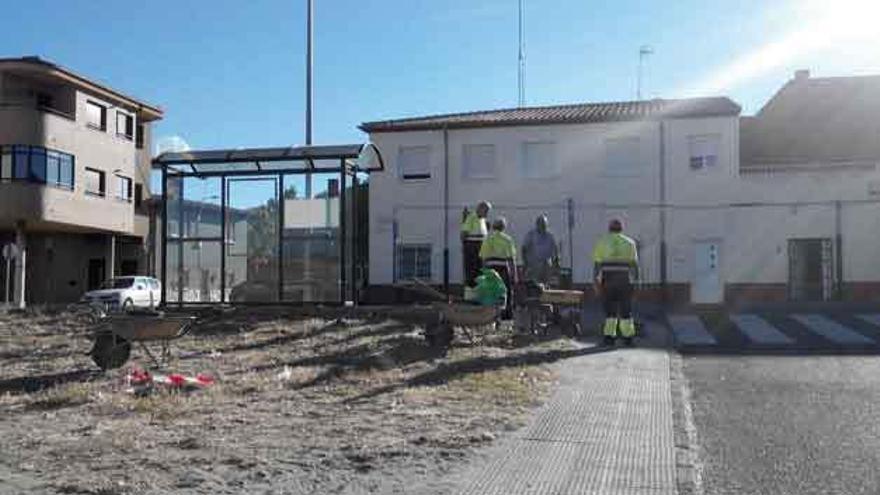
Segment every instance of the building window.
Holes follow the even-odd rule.
[[[36,99],[38,108],[43,109],[55,109],[54,101],[54,97],[50,94],[43,92],[38,92],[36,95]]]
[[[41,183],[46,183],[47,174],[46,173],[46,150],[43,148],[32,147],[30,154],[30,174],[29,178],[32,182]]]
[[[18,180],[61,187],[73,190],[73,177],[74,157],[69,154],[37,146],[14,145],[0,147],[0,181]]]
[[[463,162],[462,174],[463,178],[474,179],[495,178],[495,145],[469,144],[463,147]]]
[[[126,139],[132,140],[134,136],[134,116],[118,111],[117,112],[117,127],[116,131],[117,135]]]
[[[90,101],[86,101],[86,122],[87,126],[103,131],[106,131],[107,124],[106,119],[106,115],[107,111],[106,107]]]
[[[398,265],[397,278],[400,280],[431,280],[431,245],[398,245]]]
[[[411,147],[400,147],[398,155],[398,169],[400,178],[406,180],[429,179],[431,175],[430,170],[429,152],[430,150],[428,146],[415,146]]]
[[[116,189],[116,198],[122,201],[130,202],[132,199],[132,179],[121,175],[115,176],[117,184]]]
[[[13,178],[19,180],[25,180],[29,179],[29,164],[30,146],[17,145],[12,147],[13,167]]]
[[[698,170],[712,168],[717,165],[720,146],[720,135],[715,134],[713,135],[688,136],[689,158],[689,165],[692,170]]]
[[[137,124],[136,127],[135,143],[137,149],[143,149],[145,141],[145,126],[142,124]]]
[[[560,168],[556,156],[556,148],[555,143],[549,142],[527,142],[522,144],[521,172],[524,177],[529,178],[551,178],[560,176]]]
[[[5,148],[0,149],[0,180],[7,181],[13,179],[12,156],[11,150],[7,147],[3,147]]]
[[[86,168],[85,171],[85,190],[86,194],[98,196],[105,196],[106,191],[105,176],[105,172],[96,169]]]
[[[605,175],[610,176],[636,176],[640,174],[643,167],[641,154],[640,139],[637,137],[625,137],[627,138],[608,139],[605,143],[606,152],[605,161]]]

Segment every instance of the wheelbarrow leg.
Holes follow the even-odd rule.
[[[162,368],[162,362],[156,358],[154,354],[150,350],[148,346],[142,341],[139,344],[141,348],[151,361],[154,365],[155,368]]]

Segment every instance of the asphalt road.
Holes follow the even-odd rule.
[[[709,494],[880,494],[880,355],[852,356],[812,354],[805,355],[683,355],[683,371],[688,383],[702,469],[703,492]]]

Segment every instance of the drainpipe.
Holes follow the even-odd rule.
[[[660,184],[659,191],[659,197],[660,209],[659,213],[660,233],[660,273],[661,301],[664,305],[668,302],[667,287],[667,255],[666,232],[666,171],[665,148],[665,127],[662,118],[659,123],[659,180]]]
[[[443,199],[444,219],[443,241],[444,245],[443,252],[443,276],[444,292],[448,297],[450,292],[449,281],[450,270],[449,247],[449,155],[448,128],[444,124],[443,131],[444,169],[444,195]]]

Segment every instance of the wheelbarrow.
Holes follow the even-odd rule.
[[[527,333],[547,335],[553,327],[557,328],[570,337],[575,337],[579,335],[581,330],[581,310],[584,299],[584,292],[575,290],[549,289],[540,284],[528,283],[517,291],[519,295],[515,312],[516,328]]]
[[[132,345],[137,343],[155,367],[162,367],[170,356],[170,341],[179,338],[189,332],[196,320],[196,316],[184,315],[169,315],[156,311],[132,311],[124,313],[105,315],[98,320],[93,332],[94,345],[88,354],[102,370],[114,369],[123,366],[130,357]],[[150,350],[149,344],[158,344],[158,349],[156,353]]]
[[[430,346],[449,347],[454,337],[454,331],[456,327],[461,328],[473,343],[473,336],[467,329],[494,324],[499,318],[504,306],[488,306],[469,303],[438,303],[433,306],[437,313],[436,323],[427,326],[424,337]]]

